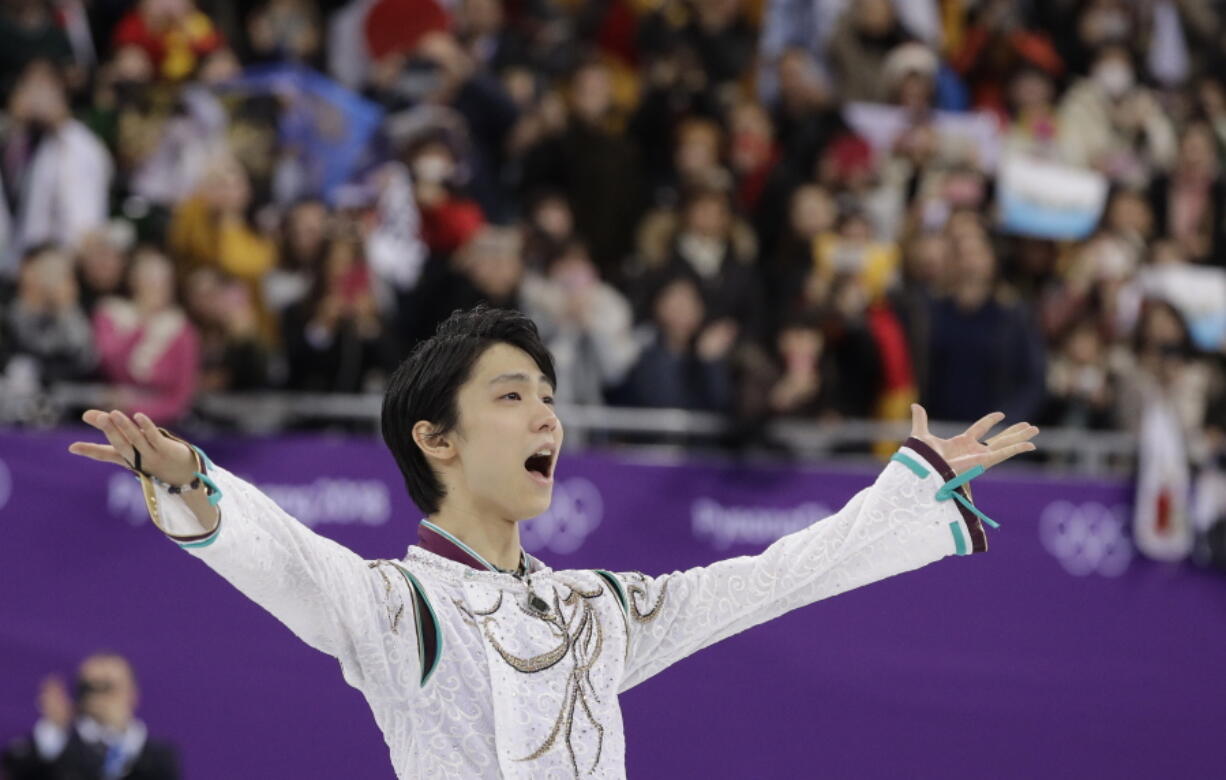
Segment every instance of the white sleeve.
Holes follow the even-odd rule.
[[[217,506],[221,517],[213,530],[201,535],[199,521],[180,496],[170,494],[164,485],[156,484],[156,524],[183,549],[200,560],[273,615],[310,646],[339,659],[349,684],[361,688],[366,677],[387,673],[383,636],[395,627],[394,615],[403,604],[403,585],[394,583],[376,562],[367,562],[344,546],[311,531],[248,482],[210,463],[206,473],[222,494]]]
[[[903,447],[899,453],[918,468],[891,461],[873,484],[856,494],[839,512],[800,531],[781,538],[759,555],[733,558],[707,566],[655,577],[634,573],[616,575],[624,590],[629,631],[625,672],[620,689],[628,689],[704,647],[801,606],[931,563],[952,554],[967,554],[987,549],[979,520],[952,500],[938,500],[937,493],[952,473],[936,454]]]
[[[39,718],[33,729],[33,742],[39,757],[45,762],[54,762],[64,750],[69,739],[69,730],[61,727],[46,718]]]

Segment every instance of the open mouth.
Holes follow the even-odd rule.
[[[525,469],[540,480],[549,481],[551,477],[553,465],[553,454],[552,450],[542,450],[528,457],[525,461]]]

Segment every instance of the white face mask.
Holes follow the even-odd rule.
[[[1094,78],[1111,97],[1118,98],[1134,86],[1134,75],[1132,69],[1128,65],[1118,61],[1109,61],[1098,65],[1094,70]]]

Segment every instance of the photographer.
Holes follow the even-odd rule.
[[[139,693],[132,669],[125,657],[112,653],[97,653],[85,659],[79,669],[72,698],[58,677],[48,677],[41,684],[37,705],[41,716],[29,736],[17,739],[6,747],[0,760],[6,778],[10,780],[56,780],[77,779],[174,780],[180,776],[176,749],[170,743],[149,738],[146,724],[134,716]]]

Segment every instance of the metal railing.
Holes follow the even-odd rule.
[[[750,459],[798,459],[818,461],[837,457],[840,463],[872,462],[874,443],[902,441],[909,433],[908,423],[853,420],[825,423],[795,419],[777,419],[750,427],[718,414],[680,410],[590,406],[560,406],[558,412],[565,425],[568,445],[633,447],[638,450],[677,455],[686,453],[735,450],[739,457]],[[205,431],[266,435],[292,429],[337,427],[377,435],[382,395],[375,394],[356,395],[263,392],[246,394],[202,394],[183,428]],[[1089,431],[1069,428],[1045,428],[1040,436],[1041,456],[1015,459],[1009,467],[1079,475],[1121,475],[1135,468],[1136,440],[1130,433]],[[58,424],[74,409],[104,406],[107,398],[105,385],[60,384],[47,391],[35,393],[0,392],[0,421],[47,427]],[[963,431],[965,424],[933,422],[931,429],[937,436],[951,436]]]

